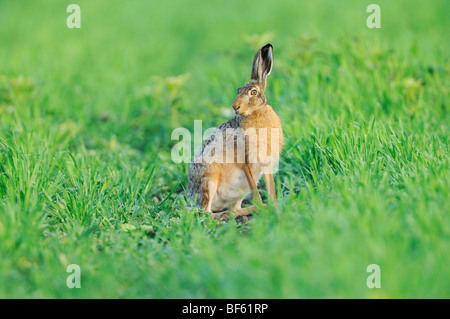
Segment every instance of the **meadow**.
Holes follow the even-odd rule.
[[[368,1],[205,1],[73,1],[81,7],[81,29],[69,29],[66,25],[68,3],[57,1],[24,1],[0,0],[0,298],[450,298],[450,166],[449,155],[450,59],[450,3],[446,1],[377,1],[381,9],[381,29],[369,29],[366,24]],[[267,98],[282,120],[286,143],[275,179],[278,195],[278,209],[261,207],[252,219],[243,223],[217,221],[198,209],[186,210],[187,163],[175,164],[171,158],[171,132],[179,126],[193,130],[194,120],[203,120],[203,128],[216,127],[228,119],[237,88],[249,80],[252,60],[257,48],[269,42],[274,45],[274,67],[267,83]],[[66,282],[69,264],[79,264],[81,271],[81,288],[68,289]],[[366,281],[368,264],[380,265],[381,288],[368,288]]]

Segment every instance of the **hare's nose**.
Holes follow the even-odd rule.
[[[240,107],[240,105],[234,105],[233,103],[232,107],[234,110],[238,110]]]

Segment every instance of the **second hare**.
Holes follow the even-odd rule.
[[[251,74],[251,81],[237,90],[237,95],[232,105],[234,116],[226,122],[219,126],[203,145],[201,150],[194,157],[189,169],[188,180],[188,197],[203,209],[212,213],[214,217],[220,217],[232,212],[238,216],[251,215],[255,207],[245,208],[240,208],[245,197],[252,193],[254,201],[262,202],[257,187],[260,178],[264,176],[267,192],[274,201],[276,200],[276,192],[273,173],[279,159],[283,142],[282,126],[279,118],[267,101],[265,94],[266,84],[266,79],[271,72],[273,64],[273,48],[270,43],[258,50],[254,58]],[[228,208],[228,211],[220,212]]]

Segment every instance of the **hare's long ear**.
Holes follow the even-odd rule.
[[[257,51],[253,63],[252,71],[251,75],[251,79],[256,81],[260,83],[265,90],[267,76],[271,73],[273,62],[273,48],[271,44],[268,44],[263,47]]]

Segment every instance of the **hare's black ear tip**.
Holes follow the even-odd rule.
[[[264,52],[273,51],[273,47],[272,44],[269,43],[267,44],[261,48],[261,51]]]

